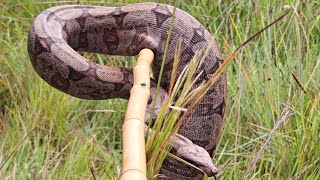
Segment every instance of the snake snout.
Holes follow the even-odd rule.
[[[208,177],[211,177],[216,175],[219,171],[218,169],[211,169],[207,167],[200,167],[200,169],[204,171]]]

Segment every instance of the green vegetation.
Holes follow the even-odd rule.
[[[249,177],[255,179],[320,179],[320,50],[320,3],[316,1],[269,1],[265,0],[255,1],[224,1],[186,0],[178,2],[178,7],[188,12],[209,28],[219,45],[222,54],[226,57],[246,39],[284,13],[283,6],[288,4],[292,9],[288,16],[245,46],[242,50],[228,66],[228,97],[224,128],[214,158],[222,170],[218,176],[222,179],[241,179],[245,175],[245,171],[276,123],[286,102],[290,102],[292,111],[296,113],[277,130]],[[2,0],[0,4],[0,147],[0,168],[7,158],[9,159],[0,171],[0,178],[19,179],[93,179],[92,171],[98,179],[110,179],[117,177],[121,164],[121,124],[127,102],[123,100],[90,101],[78,99],[57,91],[41,80],[32,68],[26,49],[27,35],[32,19],[46,8],[61,4],[75,4],[79,1],[44,1],[22,0]],[[133,58],[113,57],[88,54],[88,58],[113,66],[132,66]],[[120,1],[99,1],[81,0],[79,4],[110,6],[143,1],[136,0]],[[22,140],[31,130],[31,134],[16,148]],[[163,3],[173,3],[173,1],[156,1]],[[105,112],[97,112],[93,110],[105,110]]]

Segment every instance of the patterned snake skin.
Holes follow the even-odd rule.
[[[116,7],[103,7],[70,5],[53,7],[41,13],[34,21],[30,31],[28,42],[28,51],[34,68],[41,77],[52,86],[73,96],[85,99],[104,99],[119,98],[128,99],[133,80],[132,70],[124,67],[108,67],[90,62],[75,51],[82,51],[116,55],[130,56],[137,55],[142,48],[149,48],[156,54],[153,67],[154,78],[158,78],[170,24],[173,14],[173,6],[153,3],[142,3]],[[203,147],[211,154],[215,148],[219,135],[225,107],[226,89],[226,77],[224,73],[211,88],[200,103],[195,107],[181,126],[179,133],[188,138],[194,143]],[[168,90],[174,56],[174,52],[178,42],[182,39],[182,53],[179,65],[178,75],[195,54],[200,50],[207,47],[214,37],[195,19],[184,11],[177,9],[174,22],[161,85],[164,90]],[[162,167],[160,173],[168,177],[163,179],[200,179],[204,176],[200,171],[185,165],[171,158],[167,158]],[[196,86],[209,79],[223,61],[217,46],[214,44],[200,69],[202,73]],[[153,80],[151,87],[151,96],[149,104],[153,104],[155,84]],[[157,105],[161,106],[163,98],[158,98]],[[164,97],[165,93],[161,90],[160,97]]]

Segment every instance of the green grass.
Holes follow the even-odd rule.
[[[283,6],[288,5],[294,8],[282,22],[264,32],[245,47],[228,66],[228,98],[223,131],[220,142],[214,157],[217,164],[223,169],[219,175],[220,179],[242,179],[248,166],[275,124],[283,108],[283,103],[290,102],[295,114],[277,130],[249,177],[255,179],[320,179],[320,78],[320,3],[316,1],[305,3],[298,1],[226,1],[210,3],[206,0],[187,0],[178,2],[178,7],[188,12],[204,24],[214,35],[222,53],[226,58],[243,41],[284,13]],[[121,169],[121,123],[124,117],[126,100],[87,101],[71,97],[56,90],[45,83],[34,71],[29,60],[26,49],[27,35],[32,19],[43,10],[54,5],[72,3],[67,1],[4,0],[0,2],[0,134],[0,167],[30,130],[34,129],[0,171],[0,179],[7,177],[11,179],[93,179],[90,167],[99,179],[110,179],[117,176],[117,169]],[[102,62],[106,57],[108,65],[121,65],[132,66],[131,58],[113,58],[106,56],[91,56]],[[81,4],[114,6],[115,5],[142,1],[89,1],[82,0]],[[90,111],[95,109],[114,110],[115,112],[98,113]],[[292,75],[297,78],[305,90],[305,94]],[[164,3],[174,3],[171,1],[157,1]]]

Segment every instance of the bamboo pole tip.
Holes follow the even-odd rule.
[[[152,50],[148,49],[144,48],[146,49],[142,49],[139,53],[138,61],[139,59],[141,64],[142,63],[144,63],[142,62],[149,64],[149,66],[152,62],[154,58],[154,54]]]

